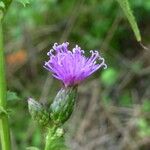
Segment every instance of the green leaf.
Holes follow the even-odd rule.
[[[128,0],[117,0],[121,7],[129,22],[133,31],[138,42],[142,41],[141,40],[141,35],[136,21],[133,14],[129,4]]]
[[[0,1],[0,21],[1,21],[4,15],[5,5],[6,4],[2,1]]]
[[[107,105],[111,104],[111,98],[107,92],[103,92],[102,95],[102,100],[104,104],[104,105],[109,106]]]
[[[145,112],[150,112],[150,101],[149,100],[145,100],[142,105],[142,110]]]
[[[17,0],[21,3],[22,3],[24,7],[29,4],[30,4],[30,1],[32,0]]]
[[[19,100],[20,99],[15,92],[7,91],[7,100],[10,101]]]
[[[137,123],[139,130],[139,134],[141,137],[150,136],[150,128],[149,124],[147,120],[143,118],[139,118]]]
[[[36,147],[27,147],[26,150],[40,150]]]
[[[2,20],[3,16],[3,12],[4,11],[0,10],[0,22]]]
[[[124,91],[126,92],[122,93],[122,95],[121,95],[119,100],[119,104],[124,107],[131,107],[132,105],[132,101],[131,96],[129,92],[130,91]]]
[[[3,1],[0,1],[0,9],[3,8],[4,10],[5,6],[5,5]]]

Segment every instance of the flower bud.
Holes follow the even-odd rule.
[[[48,125],[50,121],[49,113],[44,106],[33,99],[31,98],[28,99],[28,104],[29,112],[31,115],[33,119],[33,120],[37,121],[39,125],[44,126]]]
[[[77,87],[66,87],[68,88],[63,88],[59,91],[50,107],[50,116],[52,120],[53,120],[55,124],[62,124],[69,119],[69,118],[72,113],[74,106],[77,93]]]

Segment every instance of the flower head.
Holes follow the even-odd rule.
[[[90,57],[86,57],[84,54],[84,50],[80,50],[82,49],[77,45],[76,46],[72,51],[68,50],[68,47],[69,43],[67,42],[59,45],[60,44],[55,43],[53,47],[47,54],[50,58],[46,63],[45,61],[44,68],[45,68],[49,71],[52,72],[52,75],[59,80],[61,80],[67,88],[67,86],[73,86],[78,84],[86,78],[102,67],[107,68],[107,65],[105,64],[104,57],[103,59],[97,51],[90,50],[91,55]]]

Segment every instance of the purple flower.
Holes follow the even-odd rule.
[[[61,80],[67,88],[67,86],[73,86],[78,84],[93,73],[102,67],[107,68],[107,66],[104,61],[104,57],[103,59],[99,54],[98,51],[90,51],[91,55],[90,57],[86,57],[84,54],[84,50],[80,50],[82,49],[77,45],[76,46],[72,51],[68,50],[68,45],[70,44],[66,42],[59,45],[56,43],[54,44],[53,49],[50,50],[47,55],[51,58],[46,62],[45,61],[44,68],[45,68],[49,71],[52,72],[52,75],[59,80]]]

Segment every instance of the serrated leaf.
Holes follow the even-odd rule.
[[[7,91],[7,100],[10,101],[19,100],[20,99],[15,92]]]
[[[23,4],[24,8],[27,4],[30,4],[30,0],[18,0],[19,2]]]
[[[138,27],[137,23],[133,14],[129,3],[128,0],[117,0],[121,7],[129,22],[133,31],[138,42],[141,42],[141,36],[140,31]]]

